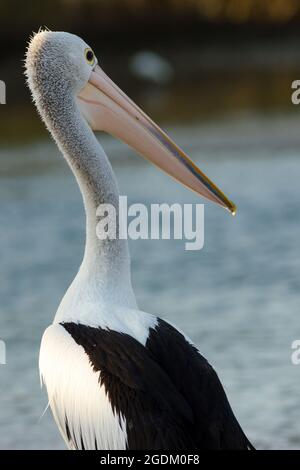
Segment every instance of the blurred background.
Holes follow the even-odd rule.
[[[61,298],[77,271],[84,248],[84,216],[80,194],[72,175],[37,115],[24,80],[22,63],[29,36],[41,26],[80,34],[93,47],[104,70],[191,155],[200,166],[238,205],[237,217],[233,218],[219,208],[205,203],[205,245],[202,251],[186,252],[182,241],[131,241],[133,280],[140,308],[170,320],[186,331],[217,370],[235,413],[252,443],[260,449],[300,449],[299,367],[291,363],[291,342],[300,338],[299,312],[300,270],[299,232],[300,224],[300,131],[299,109],[291,103],[291,82],[300,78],[300,3],[294,0],[63,0],[18,2],[2,0],[0,4],[0,77],[7,85],[7,105],[0,105],[0,337],[7,344],[7,365],[0,365],[0,449],[45,449],[64,448],[49,411],[43,412],[47,403],[46,394],[39,389],[38,354],[41,335],[52,320]],[[117,175],[122,194],[127,194],[130,202],[204,202],[134,155],[131,150],[107,136],[99,135]]]

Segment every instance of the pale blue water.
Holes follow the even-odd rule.
[[[238,205],[238,214],[234,219],[221,209],[205,203],[205,245],[202,251],[186,252],[182,241],[131,241],[133,280],[140,307],[171,320],[186,332],[215,367],[226,389],[233,408],[248,437],[259,448],[300,448],[300,416],[299,395],[300,367],[291,364],[291,342],[300,338],[300,247],[300,171],[298,122],[294,120],[256,123],[247,118],[244,123],[235,121],[215,127],[173,128],[172,133],[202,167]],[[0,150],[1,171],[0,182],[0,246],[1,254],[0,277],[0,338],[7,343],[7,366],[0,366],[0,448],[64,448],[49,411],[41,418],[47,401],[44,391],[40,391],[37,362],[40,339],[43,331],[51,321],[62,296],[76,272],[82,256],[84,239],[84,220],[81,199],[76,184],[53,144],[48,142],[22,148]],[[130,202],[203,202],[120,145],[105,138],[105,149],[112,155],[122,194],[128,194]]]

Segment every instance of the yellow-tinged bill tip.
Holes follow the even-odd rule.
[[[237,209],[236,205],[232,202],[230,200],[230,206],[229,204],[228,208],[232,216],[235,216],[237,211]]]

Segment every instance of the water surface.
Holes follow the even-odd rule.
[[[253,444],[259,448],[300,448],[299,366],[291,365],[291,341],[300,338],[299,315],[300,267],[299,233],[300,173],[298,119],[280,116],[258,120],[247,115],[242,119],[205,125],[201,124],[173,127],[169,130],[203,168],[239,206],[235,219],[219,208],[205,203],[205,245],[203,251],[185,252],[183,241],[131,241],[133,281],[139,304],[142,309],[159,315],[175,323],[191,337],[218,372],[239,421]],[[59,449],[64,447],[49,410],[43,415],[47,402],[45,392],[40,390],[38,370],[38,352],[42,332],[51,322],[61,298],[77,271],[82,256],[84,243],[84,216],[80,194],[73,178],[54,145],[47,140],[20,147],[1,148],[0,203],[0,239],[1,255],[0,278],[0,337],[7,343],[7,366],[0,366],[0,447],[14,449]],[[204,202],[112,140],[105,137],[104,143],[118,177],[122,194],[127,194],[130,202]]]

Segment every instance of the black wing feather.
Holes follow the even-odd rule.
[[[180,332],[163,320],[159,320],[159,326],[156,333],[150,335],[147,346],[152,354],[159,358],[159,363],[183,397],[190,405],[194,416],[192,433],[196,444],[197,449],[254,449],[242,430],[233,413],[222,385],[215,371],[205,358],[201,355],[196,347],[188,342]]]
[[[100,371],[100,382],[105,388],[114,411],[126,418],[127,429],[128,449],[159,450],[240,449],[252,448],[233,414],[222,386],[214,370],[194,346],[187,342],[182,334],[163,320],[159,320],[157,327],[151,330],[145,347],[128,334],[72,323],[61,324],[71,335],[76,342],[84,348],[95,371]]]

